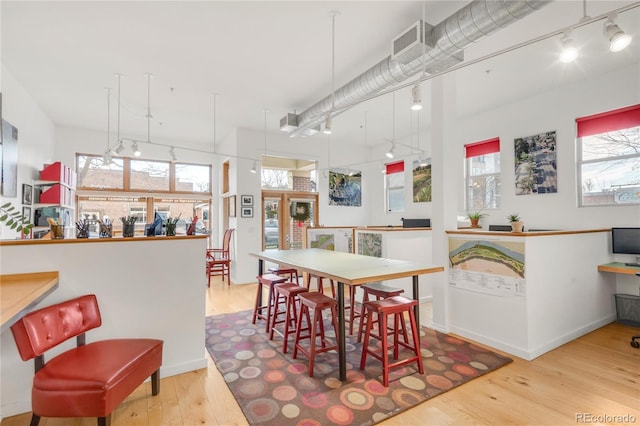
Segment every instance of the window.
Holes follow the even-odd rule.
[[[465,171],[466,193],[466,210],[495,209],[500,207],[501,194],[500,193],[500,141],[498,137],[487,140],[473,143],[465,145],[465,150],[466,164]]]
[[[399,162],[389,163],[385,165],[386,202],[387,212],[400,212],[404,211],[404,186],[405,182],[404,169],[404,161],[397,161]]]
[[[211,192],[210,184],[211,180],[211,170],[210,166],[176,163],[175,168],[175,180],[174,187],[176,192],[187,192],[192,193],[196,192],[209,193]]]
[[[633,106],[577,119],[577,128],[579,188],[578,189],[580,206],[607,205],[619,205],[640,204],[640,105]]]
[[[159,192],[169,192],[170,181],[169,174],[169,169],[170,163],[166,162],[143,160],[137,160],[131,159],[130,187],[133,190],[139,190]]]
[[[114,158],[109,165],[104,164],[102,156],[77,155],[77,175],[78,179],[77,186],[80,188],[106,190],[122,190],[124,187],[124,158]]]

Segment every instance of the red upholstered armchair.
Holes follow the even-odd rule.
[[[223,282],[226,274],[228,283],[230,286],[230,264],[231,260],[230,255],[230,245],[232,236],[234,229],[230,228],[224,232],[222,248],[207,249],[206,254],[206,270],[208,282],[208,287],[210,284],[210,277],[216,275],[222,275]]]
[[[85,344],[85,332],[101,325],[101,317],[95,295],[87,295],[74,299],[30,312],[10,327],[21,357],[25,361],[34,358],[35,368],[32,390],[32,426],[38,425],[40,417],[98,417],[98,425],[110,425],[112,411],[150,375],[152,380],[152,395],[159,394],[159,371],[162,361],[163,341],[154,339],[111,339]],[[66,351],[46,362],[42,353],[73,337],[77,337],[77,347]]]

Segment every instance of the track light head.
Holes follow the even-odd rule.
[[[141,151],[139,149],[137,142],[133,142],[131,147],[134,155],[135,157],[139,157],[141,155]]]
[[[108,165],[111,164],[112,160],[112,156],[110,151],[108,150],[104,153],[103,158],[103,163],[104,165]]]
[[[569,63],[574,61],[579,56],[579,52],[572,38],[571,37],[569,32],[565,32],[561,38],[562,48],[559,58],[561,62],[565,63]]]
[[[258,161],[254,160],[252,169],[249,171],[253,174],[256,174],[257,172],[257,162]]]
[[[169,150],[169,155],[172,161],[176,161],[177,159],[175,152],[174,147],[170,147]]]
[[[394,144],[392,144],[390,149],[385,154],[386,157],[390,159],[393,159],[395,155],[394,154]]]
[[[121,153],[125,148],[123,144],[122,139],[117,146],[112,150],[113,154],[117,155]]]
[[[411,93],[412,93],[412,100],[411,109],[415,111],[419,111],[423,108],[422,103],[421,92],[421,88],[420,83],[415,83],[417,84],[413,86]]]
[[[624,32],[615,22],[616,15],[608,17],[604,25],[604,32],[607,37],[609,41],[609,50],[612,52],[618,52],[628,47],[632,40],[632,37]]]
[[[324,126],[323,133],[328,134],[332,134],[332,123],[331,116],[329,115],[327,115]]]

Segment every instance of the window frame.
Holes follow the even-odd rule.
[[[392,213],[400,213],[405,211],[405,203],[404,196],[406,184],[405,170],[404,167],[404,160],[399,160],[385,164],[384,182],[385,192],[385,211],[387,214]],[[390,201],[392,192],[397,192],[403,195],[401,198],[402,204],[398,210],[392,210]],[[391,180],[393,175],[400,175],[403,177],[397,180],[402,184],[392,185]]]
[[[499,136],[488,139],[463,145],[465,150],[464,162],[464,203],[467,210],[496,210],[501,208],[501,201],[502,197],[501,188],[501,176],[502,170],[501,163],[500,140]],[[486,180],[491,177],[495,180],[496,194],[494,198],[495,205],[487,205],[486,189],[484,192],[481,206],[477,206],[473,203],[472,192],[469,188],[473,185],[474,180],[481,179]],[[473,159],[483,158],[489,155],[496,155],[497,159],[493,162],[497,167],[496,171],[489,173],[483,173],[473,174]]]
[[[577,182],[577,201],[578,207],[614,207],[635,206],[640,205],[640,200],[633,202],[615,202],[615,194],[614,197],[614,202],[594,203],[590,204],[585,203],[585,198],[583,175],[583,169],[585,165],[601,163],[612,163],[636,158],[640,160],[640,151],[635,153],[593,158],[594,159],[584,160],[584,138],[622,131],[629,129],[640,128],[640,104],[638,104],[594,114],[589,116],[576,118],[576,152]],[[611,186],[607,189],[612,190]],[[639,181],[637,186],[640,186]]]

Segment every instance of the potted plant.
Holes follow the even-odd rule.
[[[522,232],[524,223],[522,222],[520,217],[519,214],[509,214],[507,217],[510,223],[512,228],[512,232]]]
[[[482,217],[486,217],[488,215],[486,214],[481,213],[481,211],[476,211],[474,212],[470,212],[468,213],[468,217],[471,223],[471,227],[474,228],[481,228],[480,224],[479,226],[479,221]]]

